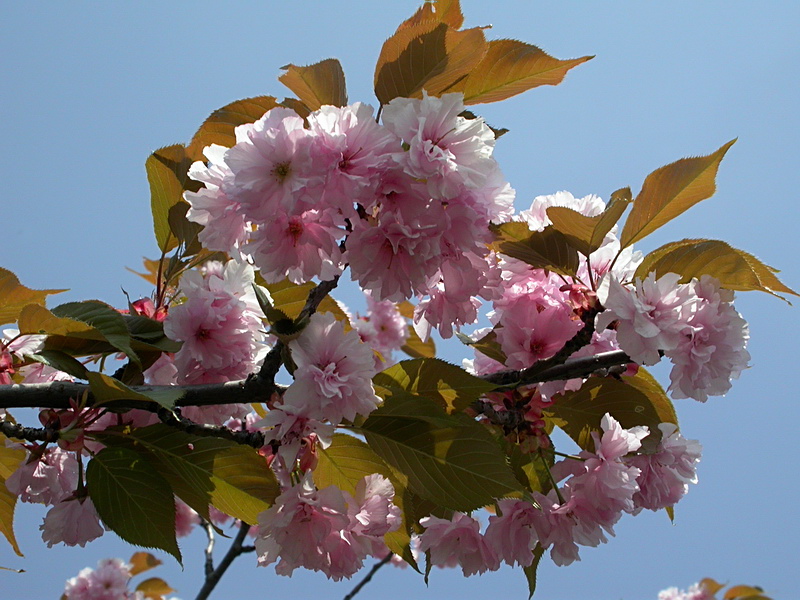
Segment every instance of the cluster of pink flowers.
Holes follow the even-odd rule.
[[[367,305],[367,316],[352,319],[352,325],[358,332],[362,342],[374,350],[375,367],[377,371],[385,369],[393,364],[393,353],[401,349],[409,337],[408,327],[404,318],[394,302],[388,300],[376,301],[369,294],[365,294]]]
[[[384,535],[399,528],[401,521],[400,511],[392,502],[395,493],[391,482],[377,474],[365,477],[359,483],[354,497],[332,485],[319,491],[314,484],[311,473],[307,472],[299,483],[280,495],[273,506],[260,514],[255,544],[259,566],[266,566],[277,561],[276,570],[279,574],[290,575],[298,567],[324,572],[328,577],[337,580],[350,577],[360,569],[366,556],[386,556],[389,552],[383,540]]]
[[[131,578],[130,565],[119,559],[103,559],[99,561],[96,569],[86,568],[82,569],[77,576],[67,580],[63,594],[66,600],[145,600],[144,592],[128,590],[128,585]]]
[[[606,533],[614,535],[613,527],[623,513],[637,513],[643,508],[655,509],[670,506],[684,495],[686,482],[696,482],[694,470],[699,457],[699,444],[684,439],[671,424],[662,424],[663,439],[654,455],[632,454],[640,449],[642,440],[649,433],[646,427],[623,428],[608,413],[602,420],[603,436],[594,433],[595,452],[582,451],[577,460],[569,458],[555,464],[551,469],[557,481],[569,477],[562,487],[552,490],[546,495],[536,492],[532,495],[538,507],[526,500],[498,499],[499,515],[491,516],[484,535],[476,519],[457,512],[451,520],[429,517],[419,521],[427,529],[420,537],[420,549],[430,552],[432,564],[439,566],[461,566],[465,576],[499,568],[501,561],[511,565],[529,566],[533,559],[533,550],[538,545],[547,550],[556,564],[567,565],[579,559],[579,545],[594,547],[607,541]],[[663,492],[664,480],[670,488],[669,493]]]

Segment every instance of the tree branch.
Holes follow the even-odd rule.
[[[237,557],[246,551],[242,545],[250,527],[247,523],[241,522],[239,531],[227,552],[216,568],[209,575],[207,572],[204,584],[196,597],[196,600],[206,600],[228,568]]]
[[[393,554],[391,552],[372,567],[365,577],[356,585],[350,593],[345,596],[343,600],[350,600],[370,581],[380,568],[389,562],[392,558]]]

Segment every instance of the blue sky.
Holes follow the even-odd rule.
[[[155,255],[144,161],[155,148],[188,140],[209,112],[234,100],[262,94],[286,95],[276,79],[280,66],[338,57],[345,68],[351,101],[375,102],[371,90],[374,63],[383,40],[417,7],[416,1],[327,3],[311,0],[296,4],[268,2],[81,3],[5,3],[0,30],[2,69],[0,171],[3,183],[1,263],[32,288],[72,288],[54,302],[94,298],[123,306],[122,287],[134,297],[151,293],[144,282],[124,269]],[[496,156],[517,194],[517,208],[526,208],[534,196],[566,189],[578,196],[594,193],[605,197],[627,184],[636,192],[649,171],[682,157],[709,153],[738,136],[719,171],[717,193],[637,246],[646,252],[672,240],[696,237],[721,238],[779,268],[785,284],[800,289],[797,190],[800,82],[800,4],[789,2],[532,2],[463,0],[467,26],[492,25],[488,38],[521,38],[562,59],[592,54],[597,58],[573,70],[561,86],[536,89],[502,103],[475,107],[490,124],[511,129],[498,143]],[[799,310],[765,294],[752,292],[738,297],[737,306],[750,323],[752,364],[726,398],[676,402],[683,432],[706,447],[697,485],[677,508],[674,526],[663,513],[624,518],[609,545],[582,551],[582,561],[564,569],[542,561],[538,599],[645,600],[671,584],[683,587],[706,576],[733,583],[760,584],[778,599],[796,595],[796,558],[800,552],[799,490],[795,438],[800,412],[794,379]],[[105,556],[129,557],[134,549],[110,534],[84,548],[47,550],[39,539],[40,507],[21,506],[16,526],[26,559],[19,559],[0,541],[0,566],[26,569],[25,575],[0,571],[4,597],[58,598],[64,580]],[[428,589],[416,573],[385,568],[359,596],[363,599],[526,597],[523,573],[508,569],[467,580],[454,571],[434,571]],[[317,573],[281,578],[243,557],[225,579],[216,597],[343,597],[352,583],[331,584]],[[203,538],[198,532],[184,543],[185,571],[169,560],[153,574],[167,579],[184,599],[193,598],[199,586]]]

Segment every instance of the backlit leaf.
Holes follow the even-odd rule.
[[[13,527],[14,513],[15,506],[18,498],[16,494],[12,494],[7,488],[5,484],[5,478],[0,477],[0,531],[12,547],[14,551],[18,556],[23,557],[15,536]]]
[[[468,373],[463,369],[436,358],[423,358],[403,361],[375,375],[373,379],[376,388],[386,388],[390,395],[395,389],[411,395],[424,397],[433,401],[449,413],[461,412],[483,395],[496,387]]]
[[[25,450],[21,448],[8,447],[5,444],[8,439],[6,436],[0,433],[0,478],[7,479],[15,472],[27,455]]]
[[[163,473],[169,473],[168,477],[177,495],[202,516],[207,517],[209,503],[231,516],[255,525],[259,513],[270,507],[280,492],[275,476],[264,460],[255,449],[226,440],[191,435],[163,425],[154,425],[146,428],[132,430],[126,435],[119,433],[99,436],[105,444],[134,444],[151,455]]]
[[[400,350],[413,358],[435,358],[436,352],[435,342],[431,336],[428,340],[423,342],[412,326],[407,327],[409,336]]]
[[[272,303],[274,308],[281,311],[291,319],[295,319],[299,316],[307,301],[309,293],[314,289],[315,284],[311,282],[303,284],[293,284],[288,279],[275,284],[262,283],[269,291],[272,298]],[[336,319],[343,322],[345,331],[351,329],[349,319],[346,314],[335,300],[327,295],[319,305],[317,312],[332,312]]]
[[[578,391],[563,393],[551,407],[544,412],[558,420],[559,426],[583,449],[594,451],[594,445],[591,435],[592,431],[602,433],[600,424],[604,414],[609,413],[625,428],[637,426],[648,426],[652,435],[645,439],[650,443],[657,442],[659,434],[658,425],[663,422],[677,423],[677,417],[673,405],[661,387],[652,376],[641,368],[635,377],[622,376],[622,381],[612,378],[590,377]]]
[[[66,353],[56,350],[49,350],[45,349],[38,353],[30,356],[35,361],[41,363],[68,374],[75,378],[87,380],[88,376],[88,371],[82,363]]]
[[[188,178],[188,171],[193,161],[183,144],[175,144],[155,151],[148,158],[145,164],[151,195],[151,210],[153,218],[155,236],[159,249],[166,253],[177,246],[178,241],[170,229],[169,218],[170,209],[183,199],[183,192],[187,190],[196,191],[201,187],[199,183]]]
[[[731,146],[736,142],[735,138],[710,155],[692,158],[685,158],[655,170],[645,180],[641,190],[634,201],[632,210],[627,219],[621,235],[621,248],[626,247],[643,238],[699,202],[713,195],[716,189],[715,178],[721,161]]]
[[[463,25],[464,18],[459,5],[459,0],[427,0],[417,11],[414,15],[402,23],[398,29],[408,27],[419,24],[421,22],[434,20],[445,23],[453,28],[458,29]]]
[[[484,54],[486,45],[484,34],[480,28],[459,31],[438,20],[430,20],[401,28],[384,43],[376,67],[374,84],[376,95],[383,106],[396,97],[421,98],[423,89],[431,95],[438,96],[446,92],[478,65]]]
[[[184,392],[178,389],[159,389],[146,392],[138,392],[130,388],[120,381],[114,378],[99,372],[88,372],[87,376],[96,406],[119,400],[136,400],[144,402],[155,402],[166,408],[171,409]]]
[[[462,342],[472,347],[477,351],[502,365],[508,360],[497,340],[496,330],[502,327],[498,325],[485,335],[476,341],[473,342],[469,337],[462,334],[457,334]]]
[[[291,64],[281,68],[287,70],[278,79],[297,95],[298,99],[313,111],[324,105],[331,105],[339,107],[347,105],[347,96],[344,72],[338,60],[332,58],[307,66],[298,66]]]
[[[685,283],[705,275],[710,275],[718,279],[724,288],[739,291],[761,290],[780,297],[779,292],[790,294],[797,296],[798,293],[784,285],[776,276],[777,270],[763,263],[753,255],[733,247],[723,241],[702,239],[688,239],[669,243],[648,254],[636,271],[635,278],[645,279],[650,272],[655,272],[657,278],[671,272],[681,275],[680,282]]]
[[[557,85],[561,83],[569,70],[593,58],[589,56],[574,59],[560,60],[549,55],[536,46],[512,39],[501,39],[488,41],[486,54],[477,66],[463,79],[447,91],[456,91],[464,93],[464,101],[466,105],[497,102],[542,85]]]
[[[122,352],[135,363],[139,363],[138,357],[131,345],[130,333],[124,318],[116,309],[104,303],[94,300],[79,302],[72,302],[55,307],[51,312],[57,317],[66,318],[85,323],[100,332],[107,341],[118,350]]]
[[[725,593],[723,597],[724,600],[755,600],[758,598],[764,598],[763,593],[763,589],[744,585],[737,585],[729,588]]]
[[[131,557],[129,561],[130,567],[129,571],[132,577],[163,564],[162,561],[153,555],[147,552],[136,552]]]
[[[167,584],[163,579],[154,577],[143,581],[137,585],[135,590],[142,593],[145,598],[152,600],[162,600],[166,595],[176,591]]]
[[[599,248],[608,232],[614,227],[624,212],[630,200],[623,200],[613,197],[602,214],[591,217],[586,216],[570,208],[554,206],[547,209],[547,215],[553,223],[553,227],[565,235],[570,245],[587,257]]]
[[[520,260],[536,268],[544,269],[568,276],[575,276],[579,265],[579,258],[576,249],[571,246],[565,235],[553,227],[547,227],[541,232],[532,232],[525,222],[510,222],[499,225],[489,225],[495,236],[495,241],[490,245],[495,251]]]
[[[186,151],[193,160],[205,160],[202,152],[205,147],[214,144],[231,147],[236,144],[235,128],[240,125],[254,122],[261,118],[266,112],[279,105],[276,98],[271,96],[261,96],[235,101],[213,112],[204,122],[194,136]]]
[[[0,325],[14,322],[24,307],[30,304],[44,304],[48,295],[60,293],[68,290],[33,290],[21,284],[13,272],[0,267]]]
[[[383,406],[372,413],[360,429],[371,448],[389,464],[408,478],[408,486],[417,494],[441,506],[455,510],[468,511],[491,503],[494,499],[516,493],[522,488],[506,463],[505,456],[492,436],[482,425],[467,417],[448,416],[428,399],[405,395],[393,395],[386,399]]]
[[[107,447],[98,452],[89,462],[86,472],[87,485],[94,505],[103,522],[124,540],[135,545],[162,549],[182,562],[175,535],[175,508],[173,491],[170,485],[147,460],[138,453],[122,447]]]
[[[182,256],[191,256],[203,250],[198,238],[199,233],[203,230],[203,226],[197,223],[188,220],[186,216],[190,206],[188,202],[181,200],[173,205],[169,210],[168,215],[168,223],[171,231],[178,241],[184,245],[185,251]]]
[[[126,266],[126,270],[139,276],[152,285],[157,285],[158,271],[160,261],[149,259],[143,256],[143,263],[145,270],[144,274]]]

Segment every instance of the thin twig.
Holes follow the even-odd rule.
[[[206,574],[205,581],[201,589],[196,597],[196,600],[206,600],[228,568],[237,557],[243,553],[243,542],[250,528],[247,523],[241,522],[239,531],[227,552],[216,568],[210,574]]]
[[[373,577],[381,567],[388,563],[392,559],[393,553],[390,553],[372,567],[365,577],[356,585],[350,593],[345,596],[343,600],[351,600]]]
[[[208,578],[212,575],[214,570],[213,561],[213,551],[215,543],[215,539],[213,527],[210,522],[203,520],[203,526],[207,534],[208,542],[205,551],[205,577]]]

